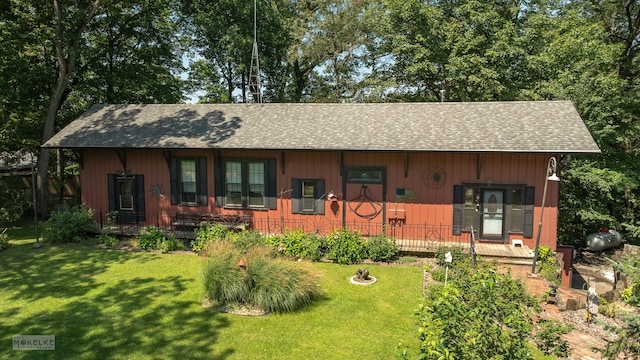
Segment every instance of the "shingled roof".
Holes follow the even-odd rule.
[[[600,153],[598,147],[572,103],[568,101],[541,101],[537,102],[403,103],[329,104],[181,104],[117,105],[95,105],[44,144],[47,148],[135,148],[158,149],[256,149],[260,150],[377,151],[498,152],[571,153]]]

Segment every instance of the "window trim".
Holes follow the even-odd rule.
[[[259,210],[276,209],[276,160],[269,158],[224,158],[216,160],[216,170],[214,174],[216,203],[217,207],[233,209],[244,209]],[[264,163],[264,205],[255,206],[250,204],[249,189],[249,163]],[[227,164],[231,162],[240,162],[240,168],[241,189],[240,200],[240,204],[228,204],[227,199],[227,181],[226,176]]]
[[[207,157],[191,156],[183,156],[181,157],[171,157],[170,162],[170,178],[171,200],[172,205],[188,206],[189,207],[206,206],[208,202],[208,190]],[[183,201],[182,196],[182,161],[195,161],[195,183],[196,197],[195,202],[191,202]]]

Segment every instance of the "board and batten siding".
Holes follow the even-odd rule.
[[[284,151],[173,150],[169,151],[138,149],[119,150],[126,162],[125,170],[116,149],[86,149],[82,151],[83,165],[81,171],[82,201],[89,207],[100,211],[105,215],[108,211],[108,175],[126,170],[135,175],[144,175],[145,211],[153,215],[145,220],[152,226],[159,216],[164,219],[172,217],[178,211],[251,214],[256,221],[271,221],[284,219],[287,224],[298,224],[307,230],[341,222],[345,219],[347,225],[364,222],[374,226],[388,223],[399,212],[403,213],[403,226],[429,225],[451,227],[453,223],[454,185],[477,184],[484,186],[512,184],[535,188],[533,236],[524,239],[523,234],[510,234],[507,240],[521,239],[530,247],[534,246],[541,206],[545,172],[550,155],[540,154],[472,153],[342,152]],[[265,210],[229,209],[216,207],[214,176],[217,158],[276,159],[277,209]],[[207,204],[198,206],[171,205],[170,174],[167,154],[174,157],[206,157],[207,189]],[[382,199],[382,184],[367,184],[368,194],[385,206],[385,211],[370,219],[363,219],[352,211],[363,189],[361,184],[350,183],[343,187],[342,168],[375,167],[386,169],[386,197]],[[334,191],[340,201],[333,203],[325,200],[325,215],[292,214],[291,188],[293,179],[324,179],[324,192]],[[549,182],[540,244],[556,249],[558,183]],[[435,170],[440,175],[439,182],[431,182]],[[459,240],[468,242],[469,234],[463,234]],[[368,211],[364,203],[360,210],[367,214],[376,210]]]

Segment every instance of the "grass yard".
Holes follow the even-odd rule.
[[[201,280],[204,259],[198,256],[108,250],[69,245],[48,246],[38,249],[31,249],[34,242],[33,228],[11,228],[9,232],[13,247],[0,253],[0,358],[23,359],[349,359],[388,359],[396,357],[396,345],[401,341],[409,342],[413,349],[417,347],[415,318],[411,314],[418,303],[421,289],[421,268],[412,267],[370,266],[371,275],[379,279],[376,284],[368,286],[350,284],[349,279],[360,266],[345,266],[323,263],[314,264],[322,275],[323,298],[310,307],[296,313],[251,317],[220,313],[202,306],[201,301],[204,291]],[[13,335],[55,335],[55,351],[12,351]]]

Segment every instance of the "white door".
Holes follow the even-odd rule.
[[[504,205],[503,207],[504,192],[500,190],[483,190],[482,233],[481,238],[496,239],[503,239],[503,233]]]

